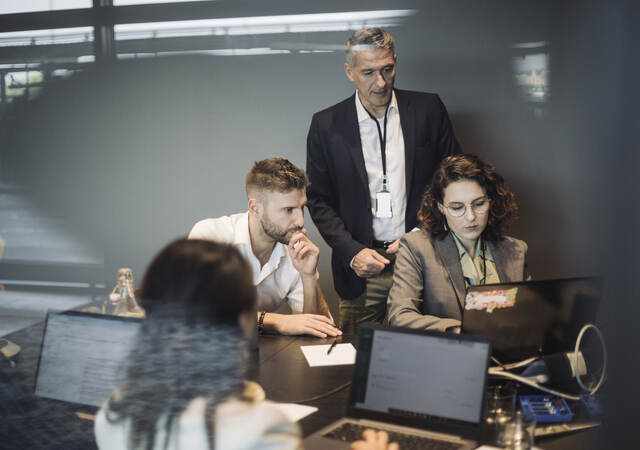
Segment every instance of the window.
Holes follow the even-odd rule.
[[[5,0],[5,1],[0,2],[0,14],[24,13],[29,12],[45,11],[70,9],[89,8],[92,6],[92,0],[13,0],[9,1]]]

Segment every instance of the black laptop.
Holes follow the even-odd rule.
[[[502,363],[507,363],[545,355],[573,352],[577,337],[583,326],[588,323],[595,323],[603,286],[603,279],[595,277],[543,280],[475,286],[468,287],[462,324],[462,333],[490,337],[495,357]],[[601,418],[588,410],[581,401],[569,401],[569,407],[573,414],[571,422],[553,423],[538,423],[535,430],[536,436],[548,436],[597,427]],[[555,386],[557,390],[573,392],[575,388],[570,382]]]
[[[351,390],[347,416],[307,437],[303,443],[305,449],[349,448],[350,442],[361,439],[363,430],[369,428],[388,431],[391,441],[398,442],[401,449],[414,448],[464,449],[476,447],[483,421],[484,402],[491,343],[485,338],[456,335],[369,324],[362,324],[359,329],[358,349]]]
[[[35,383],[35,394],[39,396],[87,406],[100,407],[122,380],[126,359],[133,344],[141,324],[141,319],[69,311],[60,313],[49,312],[47,316]]]
[[[470,286],[467,291],[462,323],[462,333],[488,337],[491,341],[495,357],[502,362],[518,361],[535,356],[572,351],[581,328],[585,323],[595,323],[598,305],[602,295],[602,279],[595,277],[543,280]]]

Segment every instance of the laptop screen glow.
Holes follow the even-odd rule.
[[[123,374],[124,363],[140,327],[140,321],[136,319],[95,315],[90,314],[50,313],[47,320],[36,381],[35,393],[40,396],[75,403],[99,407],[117,386]]]
[[[364,401],[355,403],[356,407],[374,411],[394,413],[417,417],[437,417],[475,423],[479,423],[481,419],[489,347],[488,343],[434,336],[393,332],[378,329],[373,332]]]

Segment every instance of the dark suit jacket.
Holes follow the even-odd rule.
[[[457,247],[450,232],[442,241],[422,230],[415,230],[402,237],[396,258],[393,282],[388,299],[387,308],[390,325],[422,329],[433,329],[443,331],[451,327],[460,326],[466,291],[465,283]],[[500,282],[522,281],[529,278],[526,265],[527,243],[509,236],[497,242],[487,241],[487,245],[493,255]]]
[[[365,280],[357,276],[349,265],[352,258],[364,248],[371,247],[373,238],[371,200],[361,143],[354,94],[346,100],[313,115],[307,139],[307,171],[311,184],[307,191],[309,209],[312,219],[325,240],[332,248],[332,267],[335,289],[342,298],[351,299],[361,294],[365,286]],[[417,226],[417,214],[422,196],[436,167],[444,157],[460,152],[447,111],[437,94],[395,90],[405,148],[406,191],[407,207],[405,212],[406,232]]]

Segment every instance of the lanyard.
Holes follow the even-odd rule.
[[[463,315],[464,308],[462,303],[459,297],[454,283],[448,269],[446,272],[451,285],[455,296],[457,301],[461,316]],[[482,249],[483,271],[483,276],[482,285],[486,284],[486,244],[483,238],[482,243]],[[440,259],[441,264],[445,267],[444,262],[440,256],[438,255]],[[465,286],[468,287],[467,283],[465,278]]]
[[[485,240],[481,238],[482,239],[481,246],[481,255],[480,257],[482,261],[483,271],[483,277],[480,281],[479,285],[483,285],[488,283],[486,281],[487,271],[487,264],[486,245]],[[475,262],[473,265],[475,266]]]
[[[483,262],[483,275],[482,284],[486,284],[486,271],[487,267],[486,244],[484,239],[482,239],[482,256],[481,258]]]
[[[365,108],[364,108],[372,119],[373,119],[376,125],[380,142],[382,163],[383,173],[383,182],[382,191],[388,191],[387,186],[386,163],[386,147],[387,127],[388,105],[384,117],[384,136],[381,130],[379,122],[375,116]]]

